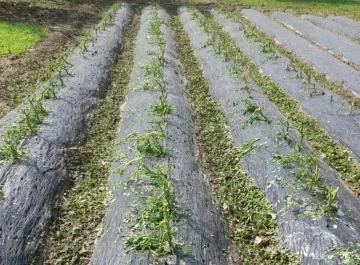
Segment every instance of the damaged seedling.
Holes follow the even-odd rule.
[[[173,237],[176,231],[171,228],[171,222],[177,221],[173,210],[175,202],[171,183],[168,177],[170,170],[170,166],[162,166],[158,164],[153,170],[146,165],[142,157],[138,157],[127,162],[117,169],[118,173],[123,174],[128,167],[136,165],[131,178],[127,185],[131,183],[143,183],[143,185],[149,185],[150,189],[143,189],[142,193],[147,196],[140,196],[147,198],[143,205],[140,209],[134,209],[134,214],[129,215],[124,221],[128,223],[132,233],[126,237],[125,244],[128,252],[135,251],[143,252],[150,251],[155,257],[162,257],[174,254],[175,248],[180,246],[180,243],[174,242]],[[133,137],[129,135],[128,139]]]
[[[175,204],[172,186],[170,180],[168,179],[169,169],[170,168],[158,166],[153,170],[144,165],[143,166],[143,170],[144,178],[149,180],[149,185],[153,186],[153,190],[154,195],[147,195],[146,200],[140,210],[140,214],[131,215],[127,218],[127,222],[130,223],[131,234],[126,237],[125,244],[128,249],[128,252],[135,251],[143,252],[150,251],[155,257],[163,257],[173,255],[176,248],[183,244],[174,241],[173,238],[176,230],[171,228],[171,222],[176,221],[177,218],[174,212],[174,204]]]
[[[245,106],[243,113],[244,115],[248,114],[252,114],[251,115],[244,123],[242,127],[246,129],[247,125],[251,125],[257,121],[262,121],[267,123],[271,123],[271,121],[268,117],[264,112],[264,108],[262,107],[257,106],[251,99],[250,97],[249,97],[244,100]]]
[[[336,211],[336,206],[334,203],[336,199],[339,188],[334,189],[323,184],[320,180],[320,170],[318,165],[316,159],[311,156],[306,154],[302,154],[296,149],[294,149],[294,152],[289,154],[284,155],[274,154],[274,161],[283,166],[287,166],[292,164],[297,167],[297,171],[294,173],[296,177],[304,182],[304,187],[317,197],[321,202],[316,208],[320,211],[317,211],[323,216],[331,213]]]
[[[307,84],[306,84],[304,88],[305,88],[305,91],[308,96],[308,97],[312,98],[314,96],[319,96],[324,95],[326,94],[322,91],[318,90],[315,83],[309,83]]]
[[[249,154],[254,152],[258,150],[262,145],[262,144],[255,143],[259,141],[259,138],[253,138],[255,139],[250,139],[244,142],[241,147],[237,148],[236,149],[237,154],[238,152],[239,159],[242,159]]]

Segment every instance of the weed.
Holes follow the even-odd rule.
[[[136,37],[140,24],[140,16],[135,13],[133,21],[129,24],[129,29],[126,33],[119,57],[119,63],[113,68],[112,81],[105,99],[95,112],[90,122],[86,140],[78,145],[81,159],[76,160],[76,167],[67,165],[66,169],[70,178],[76,181],[75,185],[64,195],[64,200],[59,206],[59,216],[50,229],[47,244],[49,251],[42,264],[51,265],[58,263],[71,264],[75,259],[78,265],[87,265],[93,252],[94,244],[99,234],[99,227],[102,223],[106,210],[109,193],[107,189],[109,176],[115,155],[114,156],[115,139],[120,119],[120,108],[124,101],[129,82],[134,60],[134,48]]]
[[[309,155],[305,155],[301,154],[298,150],[294,149],[294,152],[289,154],[284,155],[274,154],[274,161],[283,166],[285,166],[293,164],[297,166],[297,170],[295,174],[300,180],[304,181],[304,187],[317,197],[322,203],[317,208],[321,211],[317,214],[324,215],[329,214],[337,210],[334,204],[339,188],[333,189],[322,184],[320,180],[320,171],[316,159]]]
[[[355,265],[360,264],[360,243],[348,243],[350,244],[345,244],[341,246],[332,248],[329,252],[330,255],[328,257],[329,260],[338,259],[340,259],[343,264],[346,265]]]
[[[356,190],[360,187],[358,180],[360,175],[360,168],[350,153],[341,145],[333,141],[324,131],[320,123],[314,119],[302,112],[298,102],[286,94],[283,89],[273,82],[270,77],[263,75],[249,57],[246,56],[237,46],[228,33],[224,32],[219,24],[208,18],[206,27],[214,27],[214,29],[222,39],[228,39],[227,43],[231,44],[228,48],[232,50],[232,58],[238,60],[237,64],[247,70],[254,81],[264,92],[268,97],[292,123],[294,127],[299,130],[302,126],[303,138],[306,138],[309,144],[311,145],[317,156],[322,158],[326,157],[326,162],[339,173],[342,179],[346,181],[349,187]],[[309,65],[304,64],[303,69],[307,75],[311,75],[315,81],[336,92],[340,91],[335,88],[335,84],[328,82],[325,77],[322,77],[316,74]],[[276,45],[276,43],[254,27],[253,29],[261,40],[271,41],[276,46],[278,51],[285,56],[289,55],[280,45]],[[237,21],[244,22],[247,26],[249,23],[245,21],[235,12],[229,11]],[[343,93],[339,93],[350,101],[354,101],[353,96],[348,97]],[[290,56],[292,64],[302,63]],[[354,105],[358,106],[358,101]]]
[[[195,117],[198,127],[197,136],[201,149],[201,159],[214,186],[214,190],[221,208],[224,220],[228,221],[230,237],[237,243],[237,249],[241,256],[241,263],[252,264],[289,264],[294,260],[289,253],[276,249],[276,224],[272,218],[273,213],[262,191],[254,185],[250,176],[244,173],[240,166],[238,153],[233,146],[229,131],[227,129],[226,120],[217,101],[212,99],[209,86],[203,75],[202,69],[191,47],[189,38],[182,26],[178,17],[173,16],[171,25],[175,33],[175,37],[180,48],[180,59],[184,67],[184,72],[188,81],[187,85],[189,100],[194,109]],[[257,235],[269,240],[270,247],[254,248],[253,243]],[[197,14],[196,10],[190,9],[193,14]]]

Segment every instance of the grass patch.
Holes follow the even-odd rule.
[[[120,107],[124,100],[127,91],[131,73],[133,66],[135,40],[140,24],[140,15],[136,15],[129,26],[129,30],[124,37],[126,41],[123,45],[119,61],[113,72],[113,82],[102,105],[96,112],[91,122],[87,140],[81,147],[80,152],[87,159],[80,159],[80,163],[73,169],[70,168],[70,176],[76,179],[78,184],[65,196],[66,198],[60,208],[59,217],[51,230],[50,236],[48,244],[50,245],[48,255],[43,264],[88,264],[91,257],[95,239],[97,238],[100,226],[105,213],[107,193],[106,188],[114,155],[114,148],[116,144],[116,131],[121,117],[120,112]],[[75,156],[71,161],[77,161]]]
[[[0,22],[0,56],[16,55],[20,54],[33,47],[44,37],[45,37],[48,31],[46,27],[39,25],[32,25],[17,23],[12,24],[4,22]]]
[[[301,111],[301,107],[297,101],[291,97],[279,86],[268,77],[262,74],[252,60],[241,51],[228,33],[224,32],[221,25],[209,18],[209,14],[206,13],[208,24],[215,29],[219,36],[224,42],[229,44],[230,52],[233,58],[237,58],[237,63],[244,67],[250,76],[263,91],[267,96],[279,109],[291,123],[296,130],[301,131],[303,136],[311,146],[316,156],[324,161],[337,171],[340,176],[353,191],[358,195],[360,190],[360,167],[352,156],[350,152],[340,144],[335,142],[327,135],[318,121]],[[255,30],[256,34],[259,31]]]
[[[351,18],[355,19],[360,20],[360,0],[323,0],[319,1],[309,0],[221,0],[220,3],[225,4],[239,4],[248,8],[252,8],[259,9],[265,11],[282,10],[300,15],[307,13],[320,15],[321,16],[325,16],[331,14],[344,15]]]
[[[184,68],[184,72],[187,79],[187,87],[189,100],[195,114],[195,120],[197,127],[197,139],[201,152],[203,164],[209,174],[211,183],[213,187],[222,211],[222,216],[227,222],[230,236],[235,246],[232,255],[236,261],[245,264],[288,264],[296,260],[288,251],[277,248],[278,238],[278,231],[272,210],[262,190],[255,186],[251,177],[242,171],[238,148],[234,148],[230,132],[227,128],[225,117],[218,102],[211,97],[209,85],[204,77],[199,63],[192,50],[189,38],[184,30],[178,17],[172,16],[171,24],[180,52],[180,60]],[[260,237],[267,243],[261,247],[254,247],[255,237]]]

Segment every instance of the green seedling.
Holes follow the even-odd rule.
[[[33,134],[37,133],[37,126],[42,123],[43,120],[48,113],[42,104],[42,98],[38,98],[40,99],[30,99],[28,108],[21,110],[21,111],[24,116],[24,118],[19,123],[25,125],[25,129],[24,135],[28,133]],[[24,127],[19,126],[22,128]]]
[[[253,29],[249,30],[244,30],[244,34],[245,38],[251,39],[249,38],[254,38],[256,37],[255,33]]]
[[[250,97],[251,99],[251,89],[248,82],[243,82],[245,83],[241,86],[243,87],[240,87],[240,90],[242,90],[246,92],[247,92],[249,98]]]
[[[12,160],[10,161],[15,162],[20,158],[24,156],[24,152],[20,151],[18,148],[22,138],[25,136],[19,127],[14,126],[12,127],[8,127],[6,130],[5,136],[4,137],[4,141],[5,145],[0,147],[0,160],[3,161],[7,161]]]
[[[28,109],[24,109],[23,111],[22,109],[22,113],[25,117],[25,123],[29,132],[32,134],[35,134],[36,132],[37,124],[33,117],[33,113],[32,111]]]
[[[315,194],[319,199],[323,200],[325,199],[319,209],[322,213],[322,215],[330,213],[337,209],[334,203],[338,192],[338,188],[334,189],[327,187],[321,183],[320,178],[320,171],[316,159],[309,155],[304,155],[299,152],[294,150],[294,152],[289,154],[283,155],[276,154],[273,159],[280,165],[284,166],[292,164],[298,167],[297,171],[295,174],[300,180],[304,181],[304,184],[307,189]]]
[[[295,67],[293,63],[291,62],[289,62],[286,67],[286,70],[289,71],[295,71],[296,68]]]
[[[302,123],[301,123],[299,132],[300,134],[300,144],[302,147],[304,139],[305,135],[305,125]]]
[[[266,42],[268,43],[263,43],[261,46],[261,52],[264,53],[268,53],[273,52],[270,41]]]
[[[325,205],[324,210],[327,214],[327,212],[331,212],[336,210],[336,206],[334,204],[335,201],[339,190],[339,188],[327,188],[325,194],[327,202],[326,207]]]
[[[246,99],[242,101],[245,103],[245,107],[243,111],[243,113],[244,115],[248,113],[254,113],[255,111],[258,107],[251,99],[251,97],[246,97],[248,98],[244,98]]]
[[[308,85],[305,85],[305,90],[310,98],[312,98],[314,96],[324,95],[325,93],[323,91],[319,91],[316,87],[316,84],[314,83],[312,83]]]
[[[320,171],[318,166],[316,164],[314,171],[309,180],[309,187],[310,191],[312,191],[318,187],[321,186],[320,179]]]
[[[153,115],[164,117],[172,113],[172,107],[165,103],[166,102],[162,100],[158,103],[154,103],[156,104],[151,105],[150,110],[150,114]]]
[[[289,135],[289,129],[291,128],[289,120],[283,121],[285,120],[280,120],[278,123],[278,124],[280,127],[282,131],[282,133],[284,140],[286,140],[289,146],[292,142],[292,140]]]
[[[140,251],[138,252],[150,251],[155,257],[161,257],[174,254],[175,248],[179,244],[173,241],[175,230],[171,229],[170,223],[177,219],[174,214],[174,205],[175,203],[172,186],[168,176],[170,168],[158,165],[154,170],[146,166],[142,159],[136,160],[138,173],[137,175],[142,177],[142,181],[149,184],[154,194],[147,194],[146,197],[147,198],[140,210],[136,208],[135,212],[138,213],[136,217],[131,216],[126,219],[132,232],[125,240],[125,244],[129,251]]]
[[[29,110],[33,115],[34,120],[39,124],[42,123],[43,118],[48,114],[42,103],[41,99],[30,99],[29,102],[30,106]]]
[[[57,98],[56,91],[55,92],[56,84],[50,79],[48,84],[45,88],[42,94],[41,99],[44,99]]]
[[[4,200],[4,194],[3,189],[3,185],[0,185],[0,202],[1,204]]]
[[[164,75],[163,71],[163,67],[162,63],[164,59],[164,54],[159,54],[156,54],[156,58],[153,59],[146,64],[143,68],[145,71],[145,76],[154,76],[152,77],[163,79]]]
[[[355,104],[354,100],[351,104],[350,110],[349,113],[350,117],[352,115],[356,107]]]
[[[342,103],[341,107],[335,112],[339,115],[343,115],[347,113],[344,111],[345,110],[345,103]],[[342,113],[343,110],[344,112]]]
[[[271,121],[268,117],[264,112],[264,108],[262,107],[260,107],[256,109],[251,116],[247,119],[243,125],[243,129],[244,128],[248,125],[251,125],[257,121],[262,121],[267,123],[271,123]]]
[[[165,155],[165,151],[163,143],[163,135],[157,132],[150,132],[137,137],[137,148],[140,154],[147,156],[158,157],[164,157]]]

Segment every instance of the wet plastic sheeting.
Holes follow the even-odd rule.
[[[229,74],[231,67],[231,63],[221,61],[214,53],[210,46],[206,45],[208,37],[204,33],[197,22],[193,20],[186,7],[179,10],[181,20],[189,36],[196,55],[203,67],[203,72],[209,83],[213,97],[218,100],[226,116],[233,138],[236,147],[240,147],[246,140],[258,139],[257,143],[262,145],[259,149],[244,159],[244,168],[253,178],[256,184],[265,192],[266,196],[272,205],[277,216],[277,220],[282,237],[282,243],[295,252],[299,253],[305,264],[318,264],[324,257],[327,264],[339,264],[338,260],[327,260],[328,250],[343,243],[360,241],[360,227],[359,223],[360,217],[357,209],[360,205],[357,199],[353,197],[337,178],[333,171],[319,161],[322,181],[330,186],[340,186],[339,198],[339,210],[335,215],[340,221],[334,221],[324,217],[319,220],[314,220],[309,217],[299,217],[304,210],[296,204],[286,206],[285,199],[292,195],[295,201],[302,202],[308,198],[310,204],[318,203],[317,199],[310,196],[308,192],[304,191],[297,193],[292,189],[278,183],[279,178],[286,183],[296,182],[297,180],[292,173],[296,169],[292,167],[280,167],[272,160],[274,153],[287,154],[293,151],[294,143],[290,146],[283,140],[278,138],[281,131],[277,124],[279,120],[285,119],[272,103],[262,94],[260,89],[250,82],[251,98],[258,106],[263,107],[266,115],[271,118],[271,123],[257,122],[243,129],[243,125],[250,116],[242,114],[245,108],[244,100],[249,96],[246,91],[240,89],[244,84],[242,80]],[[297,132],[291,131],[291,138],[299,142],[299,136]],[[304,144],[304,150],[310,154],[310,149]],[[283,211],[285,206],[290,207],[288,211]]]
[[[57,197],[65,182],[65,174],[62,162],[64,148],[76,146],[83,137],[86,131],[86,124],[91,113],[98,105],[100,101],[104,96],[110,82],[110,68],[115,62],[124,30],[128,24],[131,13],[130,7],[125,4],[116,13],[114,25],[99,33],[94,45],[89,45],[89,51],[83,56],[78,49],[68,58],[68,62],[73,65],[69,70],[72,75],[63,78],[65,86],[60,91],[57,99],[45,101],[45,105],[49,113],[37,135],[25,139],[22,148],[29,156],[25,160],[12,164],[3,165],[0,169],[0,183],[4,184],[5,199],[0,205],[0,264],[13,265],[22,265],[29,264],[31,256],[38,247],[40,242],[38,237],[47,227],[51,212]]]

